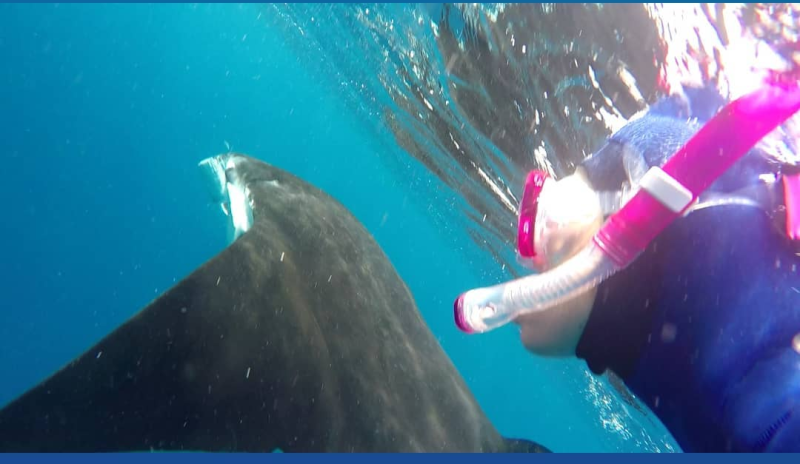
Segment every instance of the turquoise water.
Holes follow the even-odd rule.
[[[368,56],[362,69],[352,69],[363,48],[329,47],[292,43],[286,29],[297,26],[301,9],[245,5],[0,5],[0,89],[5,165],[0,193],[5,205],[0,236],[5,249],[0,269],[4,299],[0,317],[0,405],[8,402],[71,360],[226,245],[226,230],[218,207],[210,203],[196,165],[200,159],[231,149],[247,153],[288,170],[328,191],[352,210],[376,237],[412,290],[425,318],[485,409],[503,435],[533,439],[556,451],[669,451],[678,449],[652,416],[646,416],[623,403],[605,380],[590,376],[581,362],[536,359],[522,349],[513,326],[477,338],[459,334],[452,322],[452,300],[461,292],[509,274],[450,217],[460,214],[456,194],[382,130],[379,115],[370,120],[370,93],[338,91],[332,83],[345,79],[352,88],[377,74]],[[345,28],[363,27],[363,23],[342,20],[344,7],[306,11],[327,15],[330,45],[360,36]],[[394,6],[382,12],[398,14],[394,27],[401,28],[411,6]],[[414,14],[437,14],[430,7]]]

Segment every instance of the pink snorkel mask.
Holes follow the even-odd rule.
[[[704,126],[662,166],[646,169],[637,155],[625,161],[630,179],[637,182],[636,188],[610,196],[588,191],[586,185],[568,200],[542,172],[532,171],[528,176],[520,207],[518,238],[518,251],[531,267],[546,271],[494,286],[470,290],[459,296],[454,305],[456,325],[466,333],[485,332],[502,326],[523,314],[549,310],[586,292],[634,261],[655,237],[689,208],[706,189],[759,141],[800,109],[800,86],[794,81],[790,83],[775,82],[730,103]],[[592,225],[614,210],[581,251],[554,268],[549,267],[559,261],[558,251],[564,248],[564,240],[581,240],[579,233],[583,225]],[[560,206],[578,206],[578,212],[563,212],[571,208],[554,208],[551,201],[544,202],[546,195]],[[566,239],[556,238],[559,234],[566,235]],[[549,204],[549,211],[541,210]],[[586,227],[590,231],[598,228]]]

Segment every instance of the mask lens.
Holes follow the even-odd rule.
[[[543,271],[559,264],[585,245],[601,224],[603,216],[598,193],[594,191],[583,173],[579,172],[558,181],[553,180],[541,171],[532,171],[528,176],[520,208],[518,239],[518,251],[523,265],[538,271]]]

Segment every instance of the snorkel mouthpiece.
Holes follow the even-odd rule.
[[[800,109],[800,89],[796,80],[788,84],[777,79],[761,89],[731,102],[706,124],[661,167],[653,167],[641,178],[638,191],[615,213],[611,215],[584,249],[562,264],[546,272],[525,277],[494,286],[471,290],[459,296],[454,305],[456,326],[466,333],[486,332],[506,324],[522,314],[548,310],[585,292],[628,265],[673,221],[682,215],[698,196],[759,141]],[[530,174],[528,178],[521,208],[518,235],[520,254],[524,257],[536,257],[536,243],[533,239],[534,223],[540,205],[527,198],[529,186],[533,196],[539,197],[545,182],[540,173]]]

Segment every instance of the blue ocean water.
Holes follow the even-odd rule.
[[[277,10],[256,5],[0,5],[0,94],[5,173],[0,190],[5,205],[0,237],[5,249],[0,265],[3,299],[0,315],[0,405],[5,404],[67,363],[185,275],[226,246],[226,231],[219,207],[210,202],[196,162],[232,147],[288,170],[326,190],[350,208],[375,236],[411,289],[426,320],[502,434],[535,440],[556,451],[669,451],[678,449],[655,420],[625,405],[603,380],[591,377],[580,362],[536,359],[523,350],[512,327],[479,337],[462,336],[452,323],[452,299],[466,289],[487,285],[486,275],[496,275],[498,266],[489,253],[466,251],[476,246],[466,231],[453,226],[443,230],[436,216],[453,205],[432,200],[426,193],[439,189],[440,180],[399,146],[388,145],[362,120],[311,63],[325,60],[326,56],[305,56],[288,44],[274,17]]]

